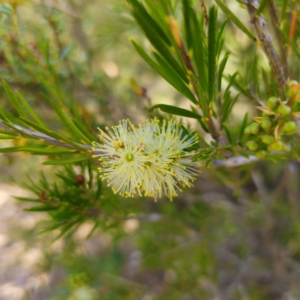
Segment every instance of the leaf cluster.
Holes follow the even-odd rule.
[[[135,41],[132,42],[136,50],[142,57],[152,68],[195,106],[201,109],[201,113],[197,112],[197,116],[191,112],[187,112],[174,107],[160,106],[155,106],[150,109],[163,108],[163,111],[172,114],[201,120],[201,125],[204,130],[209,132],[217,138],[218,133],[215,133],[208,119],[221,113],[221,124],[226,120],[236,99],[232,99],[228,90],[232,84],[231,82],[227,87],[223,97],[221,97],[222,78],[230,52],[222,53],[224,41],[222,35],[226,22],[219,25],[217,18],[217,11],[216,7],[211,7],[208,12],[201,9],[187,0],[181,3],[182,7],[181,16],[178,16],[178,10],[175,9],[171,1],[162,1],[154,3],[151,1],[140,2],[135,0],[130,2],[132,9],[132,14],[138,24],[151,44],[153,48],[150,55]],[[218,107],[220,102],[223,104],[223,108]]]
[[[60,231],[56,238],[71,236],[77,230],[79,226],[85,222],[89,222],[93,224],[93,228],[88,235],[89,236],[97,229],[111,226],[110,221],[114,218],[121,218],[122,214],[118,213],[114,208],[116,197],[106,189],[102,187],[102,183],[99,177],[94,171],[90,162],[82,162],[77,164],[76,172],[72,166],[68,164],[61,168],[54,174],[53,178],[47,178],[44,173],[41,173],[39,181],[35,182],[29,178],[26,187],[36,196],[30,197],[15,197],[20,201],[34,203],[34,206],[25,209],[26,211],[35,212],[46,212],[51,220],[41,223],[41,232],[50,232],[56,230]]]

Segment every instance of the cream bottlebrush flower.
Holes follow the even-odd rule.
[[[133,126],[128,120],[121,121],[119,125],[107,130],[107,133],[101,130],[99,136],[102,144],[94,144],[95,149],[102,151],[103,155],[99,158],[102,164],[100,169],[101,174],[101,178],[107,180],[112,187],[115,193],[119,193],[122,195],[132,197],[136,194],[153,197],[156,199],[164,194],[171,199],[176,195],[181,185],[190,186],[198,173],[197,168],[199,164],[192,161],[193,152],[190,152],[186,149],[192,146],[198,141],[196,136],[190,132],[186,135],[181,127],[174,120],[166,121],[160,126],[157,119],[147,121],[137,127]]]

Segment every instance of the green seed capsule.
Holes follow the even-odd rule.
[[[250,130],[251,134],[255,134],[254,135],[258,133],[259,133],[260,129],[260,124],[256,123],[252,123],[250,126]]]
[[[282,117],[286,117],[290,115],[291,113],[291,108],[288,106],[284,104],[280,104],[278,108],[277,107],[277,111]]]
[[[282,150],[284,145],[282,141],[278,140],[279,141],[275,141],[273,144],[269,145],[269,148],[272,150],[276,151],[280,151]]]
[[[275,139],[273,136],[269,135],[263,135],[261,138],[262,142],[265,144],[270,145],[274,143]]]
[[[256,157],[260,159],[265,157],[267,155],[267,151],[261,150],[256,153],[255,154]]]
[[[298,85],[298,82],[295,80],[290,80],[287,82],[287,86],[289,86],[289,87],[293,85]]]
[[[249,140],[246,145],[247,145],[248,149],[252,151],[254,151],[258,149],[258,144],[257,142],[253,140]]]
[[[267,100],[267,104],[268,108],[272,109],[271,110],[277,107],[279,103],[279,99],[275,97],[271,97]]]
[[[285,123],[283,127],[283,132],[288,135],[292,135],[296,133],[297,129],[297,126],[295,122],[293,121],[289,121]]]
[[[245,135],[247,136],[251,135],[251,128],[252,127],[249,126],[245,127],[244,132]]]
[[[263,117],[260,124],[263,129],[265,130],[269,130],[272,126],[272,122],[270,118],[268,117]]]

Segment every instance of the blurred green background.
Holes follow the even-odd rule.
[[[300,299],[300,248],[299,161],[292,161],[274,163],[265,161],[233,169],[203,168],[193,188],[185,190],[172,202],[165,198],[156,202],[148,198],[127,199],[116,195],[104,184],[99,210],[89,213],[94,218],[92,223],[87,218],[64,237],[57,239],[58,231],[39,233],[49,221],[46,213],[22,211],[28,204],[14,200],[11,196],[29,197],[27,173],[33,182],[39,182],[42,170],[48,183],[60,185],[62,173],[74,174],[74,185],[77,174],[88,178],[87,169],[40,165],[45,158],[21,153],[0,155],[1,169],[0,204],[0,299],[120,300],[210,299],[231,300]],[[126,1],[117,0],[105,1],[25,1],[1,1],[0,10],[0,75],[15,89],[19,90],[34,109],[59,133],[62,129],[49,104],[50,99],[67,106],[72,114],[79,114],[97,140],[97,127],[114,125],[124,118],[130,118],[135,125],[152,116],[147,108],[156,103],[175,104],[188,108],[188,102],[144,63],[134,50],[128,38],[138,39],[146,48],[150,47],[131,16]],[[242,65],[246,68],[252,61],[253,46],[240,32],[230,25],[225,29],[225,48],[233,52],[228,71]],[[246,110],[252,111],[253,103],[242,97],[233,112],[232,125],[241,120]],[[12,110],[1,87],[0,102],[5,111]],[[1,147],[20,145],[28,141],[21,138],[12,143],[1,140]],[[135,83],[146,90],[142,96],[135,92]],[[199,123],[183,120],[196,130],[200,131]],[[247,18],[247,13],[236,4],[237,10]]]

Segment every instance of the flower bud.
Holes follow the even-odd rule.
[[[260,130],[260,124],[256,123],[252,123],[250,126],[250,130],[251,134],[255,134],[254,135],[258,133]]]
[[[277,108],[277,112],[283,117],[286,117],[290,115],[291,113],[291,108],[288,106],[284,104],[279,104],[281,105]]]
[[[265,157],[267,155],[267,151],[263,150],[258,151],[256,154],[255,152],[256,157],[260,159]]]
[[[295,80],[290,80],[287,82],[287,86],[289,87],[295,85],[296,85],[299,83]]]
[[[246,128],[245,126],[244,133],[246,136],[252,135],[251,134],[251,126],[247,126]]]
[[[282,141],[278,140],[279,141],[275,141],[273,144],[269,145],[269,148],[272,150],[276,151],[280,151],[282,150],[284,145]]]
[[[295,122],[293,121],[289,121],[285,123],[283,127],[283,132],[288,135],[292,135],[296,133],[297,129],[297,126]]]
[[[253,140],[249,140],[246,145],[247,145],[248,149],[252,151],[254,151],[258,149],[258,144],[257,142]]]
[[[261,138],[262,142],[265,144],[270,145],[274,143],[275,139],[273,136],[269,135],[263,135]]]
[[[299,83],[293,81],[293,84],[290,84],[288,90],[289,102],[290,105],[295,105],[293,104],[300,101],[300,84],[297,84]]]
[[[268,117],[263,117],[260,124],[263,129],[265,130],[269,130],[272,126],[272,122],[270,118]]]
[[[267,104],[268,108],[273,109],[277,107],[279,103],[280,102],[278,98],[274,97],[270,97],[267,101]]]

